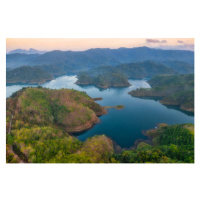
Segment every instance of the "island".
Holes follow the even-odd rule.
[[[39,68],[37,67],[24,66],[11,70],[7,70],[6,75],[6,83],[19,83],[36,84],[40,84],[44,83],[53,79],[53,77],[50,73]]]
[[[128,93],[132,96],[137,97],[149,97],[153,98],[156,97],[160,97],[160,103],[167,105],[178,105],[182,110],[194,112],[194,74],[188,74],[186,75],[159,75],[155,76],[148,81],[152,88],[144,89],[146,88],[140,88],[136,90],[132,90],[132,91]]]
[[[76,82],[77,85],[94,85],[99,88],[106,89],[110,87],[128,87],[132,85],[128,82],[128,81],[127,77],[121,73],[117,72],[113,72],[111,71],[107,73],[100,73],[94,74],[89,71],[87,72],[83,72],[79,73],[77,77],[78,79]],[[94,71],[93,69],[92,71]]]
[[[99,101],[104,99],[102,97],[98,97],[96,98],[91,98],[95,101]]]
[[[109,109],[110,108],[114,108],[119,110],[124,108],[126,106],[120,105],[116,105],[118,106],[104,106],[104,108]]]

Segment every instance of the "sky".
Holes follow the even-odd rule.
[[[109,48],[114,49],[122,47],[130,48],[137,47],[146,46],[151,48],[170,49],[187,50],[194,51],[194,38],[6,38],[6,51],[7,53],[15,49],[24,49],[28,50],[32,48],[43,51],[61,50],[65,51],[69,50],[76,51],[82,51],[93,48]]]

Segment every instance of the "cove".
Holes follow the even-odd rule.
[[[75,84],[76,80],[77,80],[76,76],[61,76],[49,82],[45,83],[40,86],[44,87],[54,89],[68,88],[86,92],[90,96],[93,98],[101,97],[104,99],[96,102],[103,106],[111,106],[122,105],[126,106],[123,109],[119,110],[112,108],[108,110],[108,114],[100,117],[100,122],[87,131],[80,133],[76,136],[79,140],[84,141],[89,137],[96,135],[104,134],[109,137],[119,145],[123,148],[128,148],[134,145],[134,142],[138,139],[147,139],[147,137],[142,134],[142,130],[152,129],[159,123],[175,124],[190,123],[194,123],[194,117],[193,113],[181,111],[178,107],[174,106],[165,106],[159,103],[159,101],[154,99],[143,99],[130,96],[128,92],[134,89],[142,87],[144,88],[148,88],[151,86],[144,80],[129,80],[132,86],[124,88],[109,88],[105,90],[100,89],[94,86],[87,86],[81,87]],[[13,92],[20,90],[23,87],[37,87],[37,85],[30,85],[26,84],[22,85],[18,84],[11,85],[6,85],[6,97],[11,96]]]

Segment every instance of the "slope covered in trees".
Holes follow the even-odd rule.
[[[7,70],[6,75],[6,83],[23,83],[38,84],[45,83],[43,82],[49,81],[53,79],[53,76],[48,72],[36,67],[25,66],[11,70]]]
[[[21,123],[27,122],[28,124],[41,125],[47,125],[52,124],[57,125],[69,132],[74,132],[81,131],[90,127],[95,123],[98,122],[98,116],[102,115],[106,113],[105,109],[98,104],[93,101],[86,93],[68,89],[53,90],[38,87],[40,88],[25,88],[13,94],[11,98],[7,99],[7,110],[14,115],[13,120],[14,122],[18,121]]]
[[[123,64],[115,67],[114,70],[116,70],[124,74],[127,78],[140,79],[147,77],[150,77],[159,74],[177,74],[177,72],[170,68],[165,66],[165,65],[153,62],[154,61],[147,61],[143,62],[135,63]]]
[[[113,71],[114,72],[107,72],[100,74],[102,73],[100,73],[96,75],[91,74],[91,72],[83,72],[78,75],[78,79],[76,82],[76,84],[81,85],[94,85],[100,88],[104,88],[105,89],[111,87],[126,87],[130,86],[130,84],[127,79],[122,73]]]
[[[130,96],[143,97],[161,97],[161,98],[160,102],[167,105],[179,105],[182,110],[191,111],[195,112],[194,111],[194,76],[193,74],[190,74],[186,75],[176,75],[172,76],[168,75],[159,75],[154,77],[150,80],[148,81],[149,83],[152,87],[151,89],[146,89],[142,88],[129,92]]]
[[[121,154],[114,154],[113,157],[117,162],[128,163],[194,163],[194,125],[189,124],[180,125],[162,126],[157,129],[150,130],[146,131],[146,135],[152,138],[152,145],[150,145],[145,142],[140,142],[137,147],[137,149],[123,151]]]
[[[106,110],[93,101],[86,93],[68,89],[54,90],[46,89],[40,87],[36,88],[25,88],[13,94],[11,98],[7,99],[6,118],[7,142],[7,162],[18,162],[21,160],[24,162],[34,162],[38,163],[49,162],[109,162],[110,155],[113,151],[112,141],[105,136],[97,136],[90,139],[83,143],[68,134],[70,132],[72,133],[90,128],[93,124],[98,122],[99,120],[97,116],[106,114]]]
[[[194,74],[194,64],[180,61],[165,61],[161,63],[165,64],[168,68],[169,67],[178,72],[181,74]]]
[[[174,74],[178,73],[173,70],[173,69],[169,68],[162,64],[155,63],[150,61],[144,61],[146,62],[138,63],[134,63],[119,65],[114,67],[110,66],[100,67],[95,68],[81,72],[78,75],[78,80],[75,84],[84,85],[94,85],[101,88],[116,87],[126,87],[130,86],[130,83],[128,82],[128,78],[133,78],[140,79],[158,74]]]

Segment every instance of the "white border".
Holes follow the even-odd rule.
[[[1,114],[0,118],[1,122],[0,141],[0,182],[1,190],[0,195],[1,199],[80,199],[168,199],[189,199],[196,200],[200,199],[199,187],[200,173],[200,159],[199,112],[199,68],[200,64],[199,59],[200,51],[199,10],[198,1],[193,0],[189,1],[160,1],[156,0],[148,1],[115,1],[87,1],[63,1],[59,0],[55,1],[29,1],[21,0],[15,1],[11,0],[0,3],[0,63],[1,71],[0,75],[1,89],[1,101],[0,106]],[[18,165],[5,165],[5,101],[6,97],[5,84],[5,68],[6,38],[14,38],[12,37],[47,38],[120,38],[195,38],[195,83],[196,87],[195,104],[196,109],[195,118],[195,134],[196,155],[195,164],[152,164],[146,165],[141,164],[95,165],[81,164]]]

